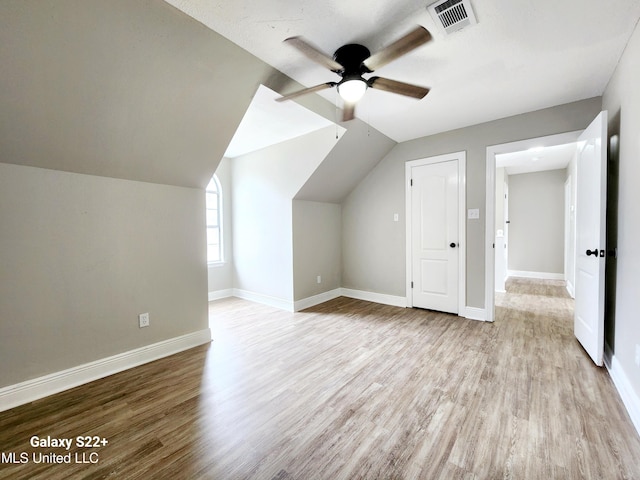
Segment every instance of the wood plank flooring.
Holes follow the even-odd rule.
[[[225,299],[209,304],[214,342],[0,414],[0,453],[67,452],[64,448],[35,449],[28,444],[31,436],[66,438],[89,435],[108,439],[105,447],[84,449],[73,446],[68,453],[97,453],[97,463],[0,463],[0,479],[270,479],[640,479],[640,441],[606,371],[593,365],[572,335],[572,302],[561,283],[512,279],[497,300],[496,321],[491,324],[424,310],[400,308],[341,298],[295,314],[237,299]]]

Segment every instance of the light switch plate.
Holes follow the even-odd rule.
[[[479,219],[480,217],[479,209],[468,209],[468,219]]]

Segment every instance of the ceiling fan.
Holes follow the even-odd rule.
[[[342,79],[337,82],[328,82],[294,92],[276,99],[278,102],[289,100],[304,95],[335,87],[344,101],[343,114],[343,122],[354,118],[355,106],[368,88],[372,88],[415,98],[421,99],[429,92],[429,88],[419,86],[376,76],[366,79],[362,76],[372,72],[415,49],[431,40],[431,34],[423,26],[418,26],[406,35],[376,53],[372,55],[367,47],[359,44],[346,44],[337,49],[331,58],[298,35],[284,40],[309,58],[319,64],[338,74]]]

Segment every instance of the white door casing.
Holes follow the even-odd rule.
[[[582,131],[574,131],[565,133],[527,139],[508,143],[489,146],[486,149],[486,204],[485,229],[485,320],[491,322],[495,321],[495,251],[494,247],[495,209],[496,155],[521,151],[536,147],[560,145],[576,142]],[[507,251],[509,244],[507,242]]]
[[[406,167],[407,185],[407,303],[409,307],[417,307],[465,315],[464,254],[464,192],[464,152],[408,162]]]
[[[504,185],[505,200],[504,201],[504,246],[505,244],[504,253],[505,271],[508,271],[508,264],[509,242],[509,186],[507,182],[505,182]],[[506,272],[505,277],[506,279]]]
[[[604,308],[606,244],[606,200],[607,158],[607,112],[603,111],[594,120],[578,139],[576,211],[575,302],[574,334],[596,365],[603,366],[604,342]]]

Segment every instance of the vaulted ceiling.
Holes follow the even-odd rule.
[[[89,2],[82,0],[2,0],[0,10],[0,162],[204,189],[262,83],[279,94],[337,78],[333,73],[318,66],[281,40],[300,34],[329,54],[345,42],[361,42],[375,52],[418,24],[430,29],[434,40],[376,71],[379,75],[432,87],[431,92],[420,101],[376,90],[368,91],[357,110],[358,118],[340,125],[348,130],[296,198],[338,202],[398,142],[532,110],[601,95],[640,15],[640,0],[600,0],[526,1],[471,0],[479,23],[447,36],[436,25],[423,4],[412,0],[382,0],[371,4],[356,0],[349,2],[282,1],[140,0]],[[295,101],[330,121],[336,121],[336,93],[334,89]],[[277,109],[281,118],[291,119],[289,104],[264,101],[264,109]],[[276,126],[290,136],[286,124],[257,122],[263,130]]]
[[[335,74],[315,64],[282,41],[291,36],[301,35],[329,55],[345,43],[361,43],[374,52],[400,37],[417,24],[422,25],[431,32],[434,40],[376,71],[377,75],[430,87],[432,91],[420,101],[370,89],[359,104],[356,115],[387,136],[398,142],[560,104],[601,95],[640,16],[640,0],[562,0],[518,0],[506,2],[501,0],[470,0],[478,23],[447,36],[425,9],[431,0],[328,1],[304,0],[285,2],[278,0],[253,1],[165,0],[305,86],[310,86],[338,79]],[[333,88],[321,94],[332,103],[340,103]]]

